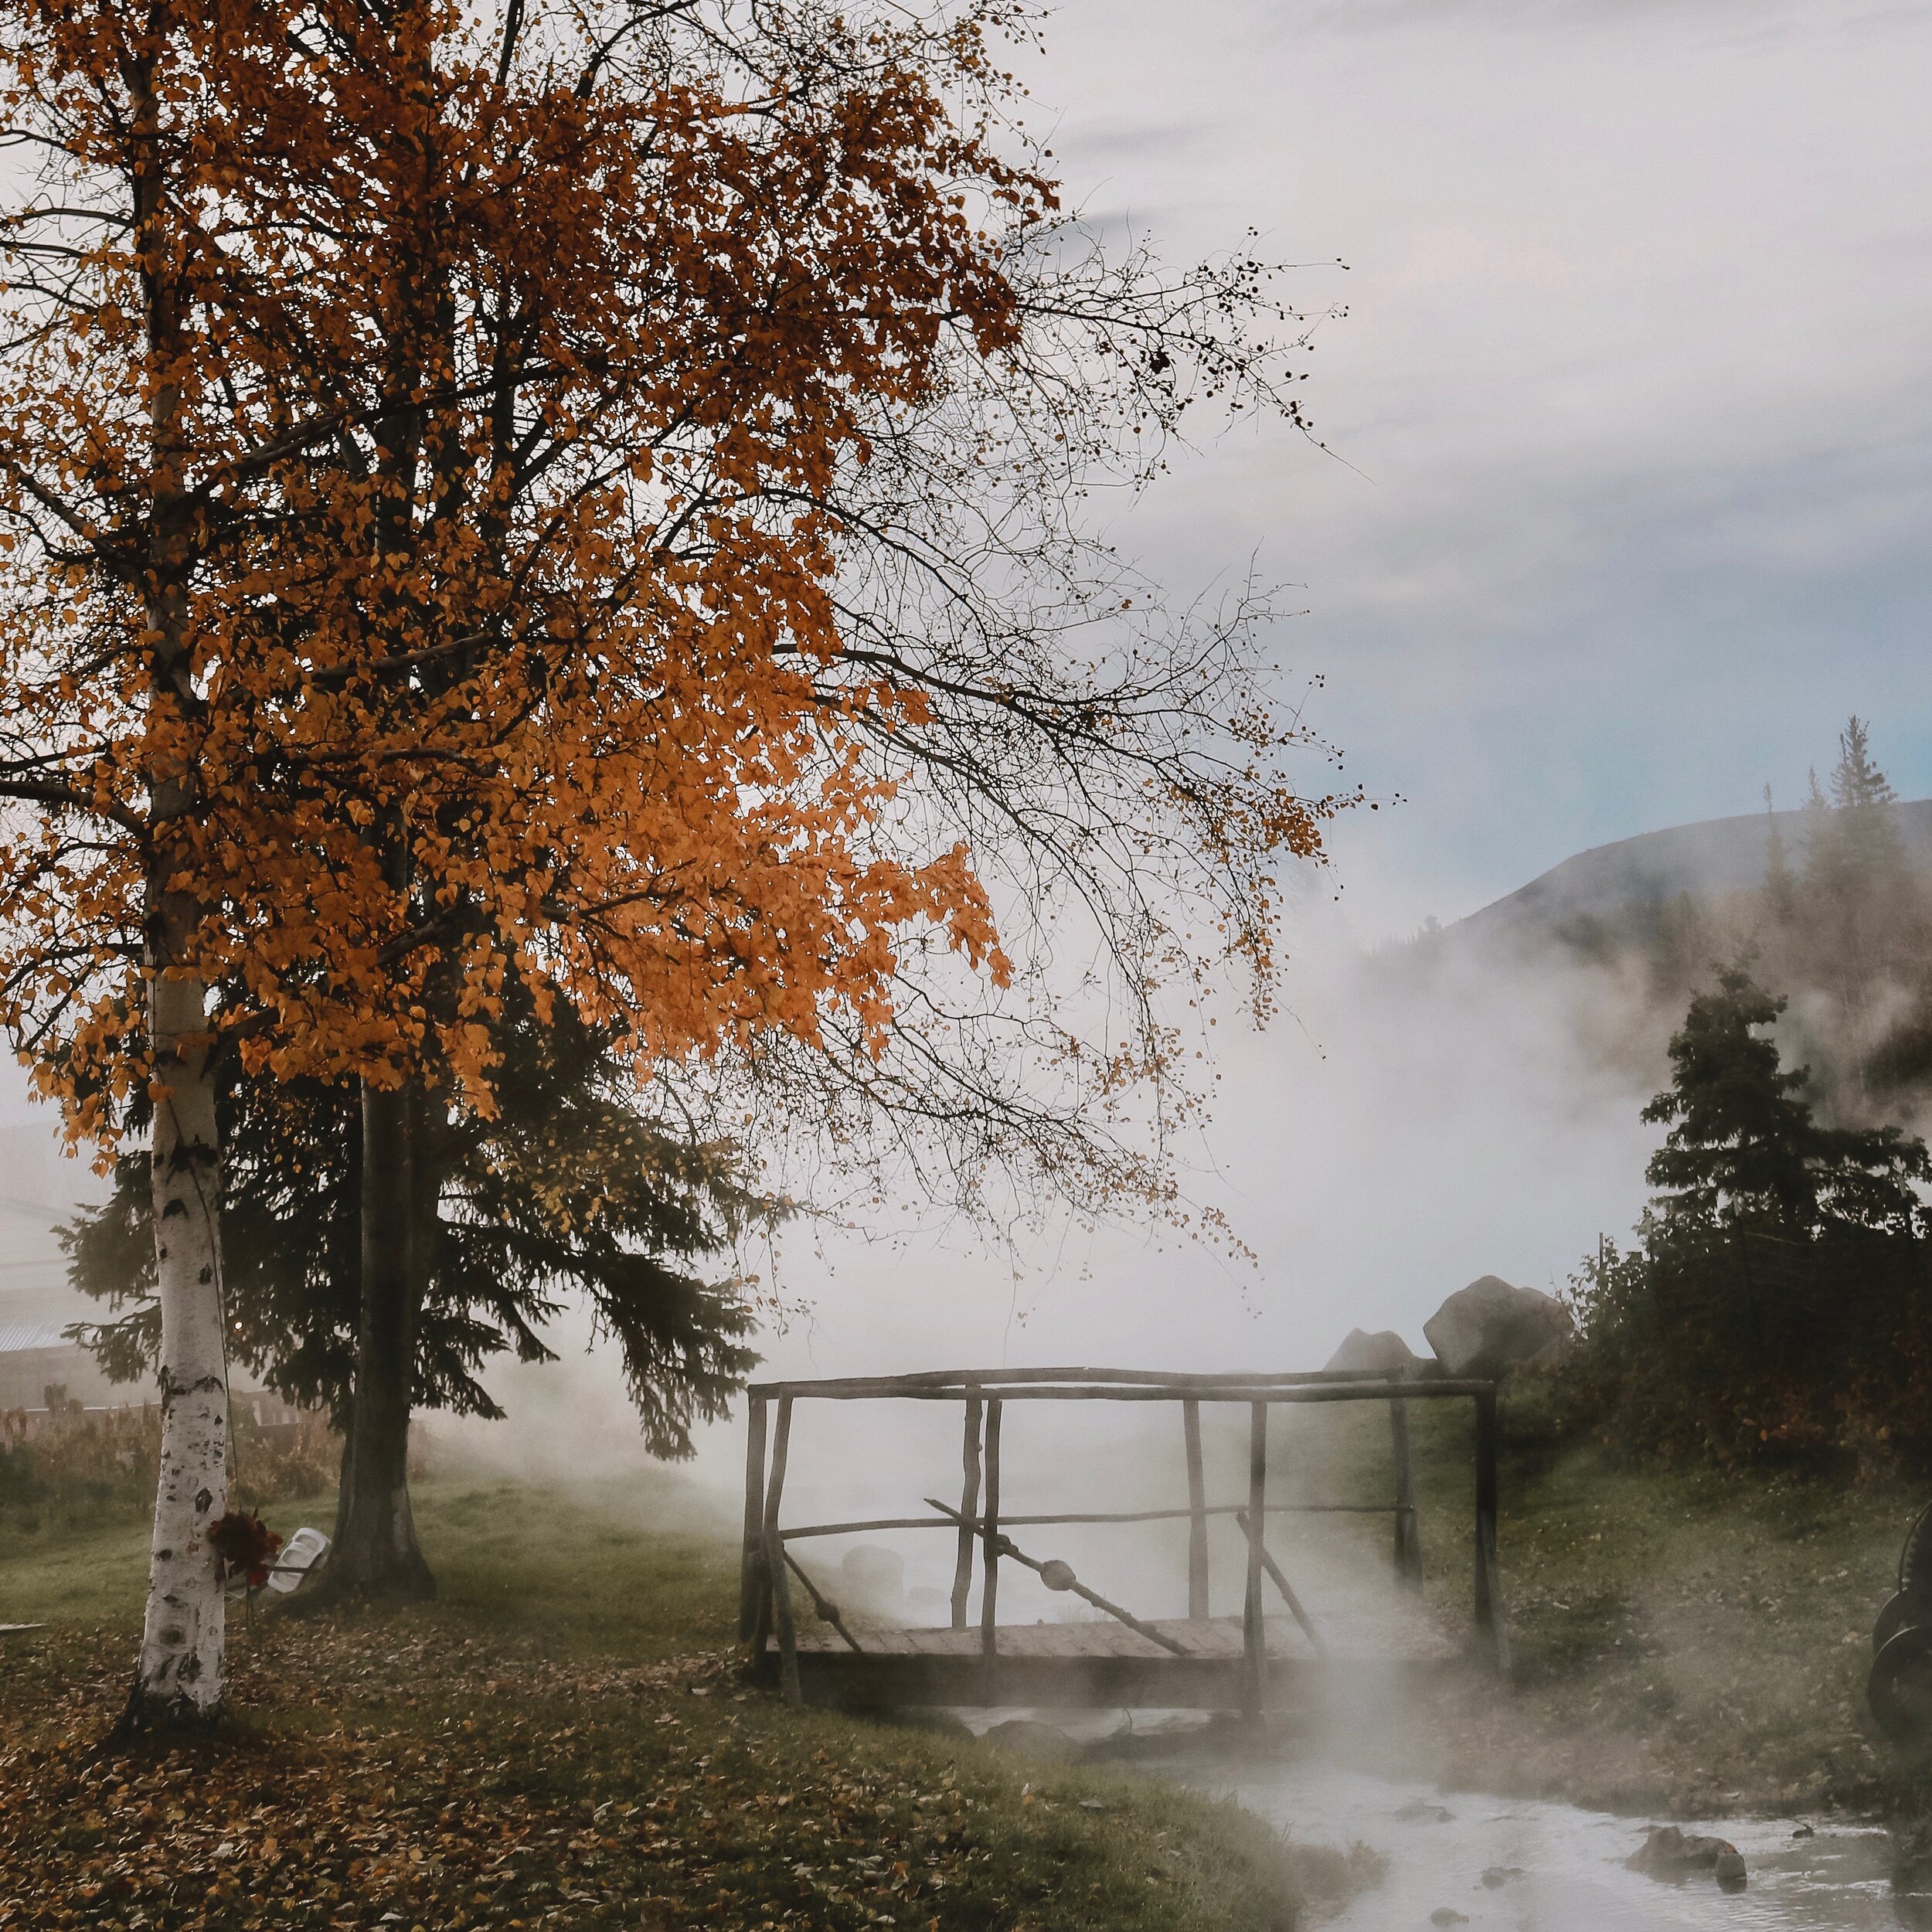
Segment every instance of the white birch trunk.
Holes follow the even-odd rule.
[[[219,1161],[213,1080],[206,1053],[199,1045],[182,1053],[177,1043],[206,1029],[203,986],[197,980],[155,977],[149,988],[156,1077],[170,1092],[155,1107],[152,1142],[152,1189],[162,1335],[160,1373],[163,1434],[145,1627],[129,1718],[136,1724],[179,1726],[213,1722],[223,1706],[224,1611],[218,1558],[206,1532],[226,1511],[227,1389],[221,1294],[219,1218]]]

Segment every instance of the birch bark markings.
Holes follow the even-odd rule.
[[[196,979],[156,976],[151,984],[151,1033],[158,1068],[165,1070],[168,1097],[156,1106],[152,1145],[153,1198],[162,1332],[160,1382],[163,1434],[143,1636],[127,1721],[137,1726],[213,1721],[223,1703],[224,1607],[216,1556],[206,1531],[226,1510],[226,1375],[219,1283],[219,1158],[213,1083],[209,1076],[203,988]]]
[[[187,968],[204,908],[173,882],[170,830],[192,818],[200,798],[193,750],[202,701],[195,687],[189,599],[192,509],[184,487],[182,377],[190,357],[165,179],[155,60],[151,56],[127,63],[134,141],[132,216],[144,296],[152,464],[143,604],[154,656],[145,760],[151,807],[145,892],[146,977],[155,1103],[151,1165],[162,1339],[160,1372],[162,1440],[143,1637],[126,1722],[136,1726],[213,1722],[224,1703],[224,1609],[218,1558],[206,1532],[226,1510],[227,1389],[220,1279],[219,1142],[206,987]]]

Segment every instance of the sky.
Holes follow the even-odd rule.
[[[1049,20],[1046,56],[1022,68],[1073,199],[1097,221],[1129,223],[1179,257],[1237,243],[1250,224],[1276,260],[1348,264],[1287,278],[1298,301],[1349,311],[1321,331],[1303,394],[1334,459],[1280,435],[1240,431],[1205,447],[1123,527],[1173,582],[1240,570],[1251,553],[1303,611],[1278,641],[1292,666],[1327,680],[1311,714],[1371,791],[1406,801],[1337,835],[1351,923],[1368,940],[1468,913],[1578,849],[1659,826],[1754,809],[1767,782],[1793,804],[1851,710],[1874,719],[1879,757],[1908,796],[1932,792],[1932,683],[1921,672],[1932,591],[1932,6],[1699,0],[1619,6],[1487,0],[1255,5],[1247,0],[1070,0]]]
[[[1676,0],[1668,5],[1066,0],[1025,77],[1072,200],[1097,223],[1145,233],[1175,257],[1237,244],[1251,225],[1273,257],[1308,264],[1287,285],[1304,308],[1347,307],[1319,333],[1304,393],[1328,454],[1284,433],[1241,429],[1205,444],[1117,526],[1118,539],[1182,593],[1246,568],[1296,587],[1272,655],[1325,682],[1308,713],[1385,808],[1337,828],[1335,903],[1315,893],[1291,920],[1287,1018],[1261,1039],[1232,1038],[1216,1128],[1197,1152],[1206,1186],[1257,1252],[1250,1269],[1119,1235],[1041,1249],[1020,1284],[951,1243],[892,1253],[830,1243],[814,1318],[774,1345],[777,1362],[800,1373],[957,1358],[1318,1366],[1349,1326],[1398,1327],[1413,1344],[1441,1297],[1481,1272],[1557,1289],[1602,1233],[1626,1232],[1645,1200],[1644,1083],[1604,1070],[1580,1043],[1608,1022],[1601,986],[1464,981],[1409,1004],[1368,994],[1359,949],[1473,910],[1580,849],[1668,825],[1757,809],[1765,784],[1794,804],[1849,712],[1873,720],[1877,753],[1906,796],[1932,793],[1932,684],[1922,671],[1932,596],[1932,7]]]
[[[1043,1239],[1018,1278],[953,1233],[891,1245],[832,1233],[791,1245],[784,1285],[810,1310],[765,1344],[771,1369],[794,1374],[1109,1358],[1124,1365],[1318,1366],[1348,1327],[1398,1327],[1413,1345],[1441,1297],[1481,1272],[1555,1288],[1599,1236],[1628,1229],[1645,1196],[1641,1084],[1605,1073],[1577,1044],[1604,1016],[1567,984],[1458,982],[1409,1005],[1367,995],[1360,948],[1474,910],[1579,849],[1668,825],[1797,801],[1848,712],[1872,719],[1878,755],[1906,796],[1932,794],[1932,684],[1922,671],[1932,590],[1932,5],[1630,0],[1070,0],[1048,21],[1046,53],[1019,60],[1072,199],[1097,223],[1143,232],[1175,258],[1239,244],[1251,225],[1270,255],[1307,264],[1286,285],[1304,308],[1347,307],[1320,335],[1302,393],[1329,454],[1280,431],[1240,429],[1190,454],[1112,533],[1182,594],[1246,570],[1293,586],[1270,655],[1325,682],[1308,715],[1386,808],[1336,828],[1335,884],[1294,908],[1286,1018],[1260,1039],[1232,1036],[1216,1128],[1189,1155],[1256,1257],[1250,1267],[1127,1233]],[[568,1463],[572,1418],[594,1418],[600,1454],[627,1434],[612,1370],[576,1357],[512,1397]]]

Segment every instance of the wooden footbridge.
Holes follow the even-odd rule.
[[[794,1702],[808,1697],[857,1709],[936,1705],[1109,1706],[1245,1711],[1301,1704],[1324,1675],[1351,1663],[1386,1672],[1403,1662],[1402,1636],[1386,1640],[1406,1621],[1408,1652],[1430,1648],[1427,1627],[1413,1607],[1422,1573],[1407,1406],[1415,1400],[1468,1400],[1474,1404],[1473,1629],[1477,1650],[1506,1675],[1510,1655],[1497,1560],[1496,1395],[1494,1383],[1353,1372],[1187,1375],[1078,1367],[772,1383],[751,1386],[739,1631],[761,1672]],[[1168,1403],[1180,1409],[1189,1492],[1185,1507],[1111,1512],[1002,1515],[1001,1436],[1005,1406],[1012,1402]],[[957,1403],[964,1410],[962,1488],[957,1506],[927,1496],[924,1515],[787,1526],[781,1513],[795,1408],[825,1401]],[[818,1588],[791,1546],[817,1538],[921,1529],[951,1535],[957,1547],[948,1628],[857,1628]],[[1386,1503],[1270,1502],[1267,1492],[1268,1416],[1275,1405],[1386,1403],[1394,1450],[1394,1493]],[[1394,1580],[1384,1619],[1357,1615],[1345,1630],[1317,1625],[1267,1546],[1269,1516],[1333,1512],[1390,1515]],[[1188,1521],[1189,1617],[1147,1621],[1088,1587],[1065,1562],[1021,1549],[1016,1534],[1065,1526]],[[1247,1405],[1250,1413],[1248,1486],[1244,1502],[1209,1502],[1200,1436],[1202,1405]],[[1083,1621],[1003,1624],[998,1620],[1002,1563],[1031,1570],[1048,1588],[1082,1599],[1094,1614]],[[1246,1586],[1240,1618],[1209,1615],[1207,1525],[1213,1516],[1232,1517],[1246,1542]],[[794,1580],[818,1615],[801,1628]],[[977,1619],[968,1619],[975,1563],[981,1582]],[[1264,1591],[1278,1599],[1281,1614],[1269,1614]]]

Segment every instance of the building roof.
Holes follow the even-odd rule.
[[[0,1316],[0,1355],[24,1352],[73,1348],[78,1346],[63,1334],[63,1323],[29,1318],[9,1320]]]

